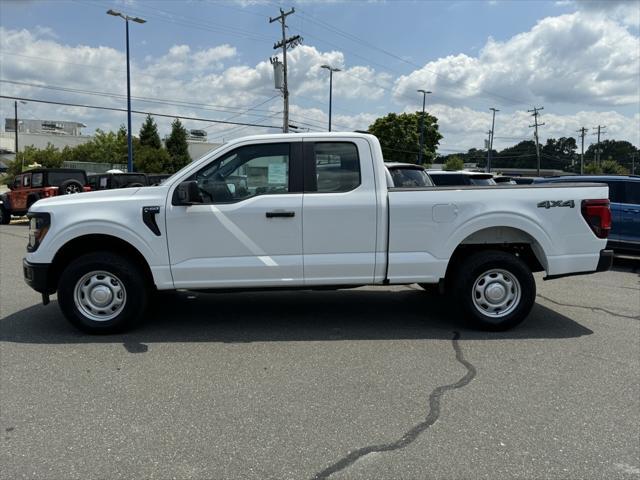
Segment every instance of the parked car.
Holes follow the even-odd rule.
[[[536,183],[560,183],[573,182],[606,183],[609,187],[609,198],[611,203],[612,227],[608,239],[608,247],[616,250],[640,252],[640,176],[594,175],[572,176],[561,176],[536,179]]]
[[[384,164],[391,176],[393,187],[398,188],[429,187],[434,185],[423,166],[415,164],[396,162],[385,162]]]
[[[140,187],[150,185],[146,174],[142,173],[102,173],[100,174],[89,175],[88,180],[92,190],[103,190],[134,187]]]
[[[41,199],[61,195],[75,194],[90,190],[86,173],[79,169],[53,169],[37,168],[22,173],[16,176],[9,186],[10,191],[0,196],[0,224],[8,224],[13,216],[23,216],[35,202]]]
[[[485,186],[496,185],[492,174],[488,173],[464,171],[452,171],[428,170],[428,173],[431,179],[436,186]]]
[[[23,270],[26,283],[42,294],[45,305],[54,291],[63,314],[73,325],[89,333],[105,333],[131,328],[143,315],[151,291],[177,289],[226,290],[288,288],[346,288],[374,284],[412,284],[438,285],[451,294],[452,306],[478,327],[497,331],[515,326],[529,314],[537,296],[533,272],[546,271],[546,279],[610,269],[613,253],[605,249],[610,220],[609,202],[605,185],[573,184],[570,188],[539,185],[517,188],[389,188],[380,143],[372,134],[335,133],[283,134],[247,137],[233,140],[183,168],[158,187],[124,191],[99,191],[68,198],[53,198],[37,202],[29,213],[30,235]],[[552,200],[561,201],[557,208],[539,208]]]

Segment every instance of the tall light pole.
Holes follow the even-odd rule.
[[[321,68],[326,69],[329,71],[330,75],[330,79],[329,100],[329,114],[328,131],[331,132],[332,128],[331,129],[332,109],[332,77],[334,72],[338,72],[342,71],[338,68],[335,68],[328,65],[322,65]]]
[[[420,145],[418,155],[418,163],[420,166],[423,162],[422,160],[423,158],[424,132],[424,119],[425,115],[426,97],[427,94],[431,94],[433,92],[420,89],[419,88],[418,92],[423,94],[422,114],[421,118],[420,127]]]
[[[128,166],[127,168],[129,172],[133,172],[133,154],[132,143],[131,120],[131,101],[130,78],[130,66],[129,43],[129,20],[142,24],[147,21],[138,17],[132,17],[110,9],[106,13],[110,15],[123,18],[125,20],[126,28],[126,46],[127,68],[127,112],[128,128],[127,130],[128,134],[127,138],[128,144]]]
[[[488,153],[487,164],[487,172],[491,173],[491,166],[492,152],[494,135],[495,119],[495,113],[499,111],[499,110],[492,107],[490,109],[493,113],[492,123]]]

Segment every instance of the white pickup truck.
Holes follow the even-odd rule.
[[[42,295],[45,305],[56,290],[60,307],[72,324],[89,333],[105,333],[129,329],[142,315],[154,291],[181,289],[208,290],[348,288],[366,285],[409,284],[436,285],[453,296],[454,304],[479,327],[496,330],[512,327],[526,318],[535,301],[536,286],[532,272],[546,271],[546,279],[610,269],[612,253],[604,249],[611,222],[607,186],[590,184],[394,188],[377,139],[372,135],[349,133],[252,136],[230,142],[182,169],[158,186],[96,192],[39,200],[30,208],[30,239],[23,265],[26,282]]]

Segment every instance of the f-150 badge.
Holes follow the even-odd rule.
[[[539,208],[543,208],[547,209],[555,207],[565,207],[574,208],[575,204],[574,200],[570,200],[566,201],[558,200],[560,201],[543,201],[538,203],[537,206]]]

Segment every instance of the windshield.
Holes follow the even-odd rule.
[[[428,175],[424,170],[412,168],[395,168],[390,170],[393,181],[395,187],[404,188],[434,186]]]
[[[473,175],[470,179],[472,185],[486,186],[489,185],[497,185],[493,178],[473,177]]]

